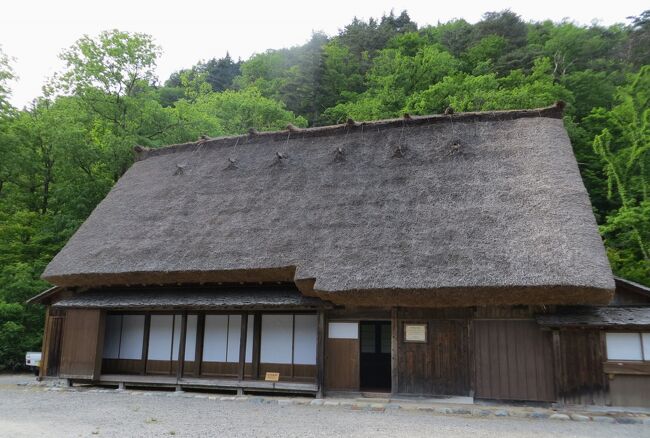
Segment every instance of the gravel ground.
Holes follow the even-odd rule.
[[[393,410],[382,412],[356,411],[341,407],[306,406],[262,404],[251,401],[222,401],[203,398],[167,397],[166,393],[98,392],[45,391],[39,386],[16,386],[22,381],[30,380],[28,376],[0,376],[0,437],[7,437],[128,437],[178,436],[261,437],[395,437],[399,436],[418,437],[560,437],[650,437],[650,428],[646,425],[606,424],[585,422],[497,418],[486,419],[452,416],[440,416],[425,412]]]

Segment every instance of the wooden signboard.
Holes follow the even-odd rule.
[[[404,342],[414,342],[427,343],[427,324],[404,324]]]
[[[280,373],[278,372],[266,372],[265,377],[265,381],[279,382]]]

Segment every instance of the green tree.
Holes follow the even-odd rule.
[[[644,66],[631,80],[629,84],[620,88],[617,98],[619,103],[607,115],[611,127],[617,134],[615,138],[608,127],[594,138],[593,147],[595,152],[603,163],[607,179],[610,199],[615,197],[620,206],[616,212],[609,215],[601,230],[605,237],[609,255],[615,271],[623,272],[629,277],[645,283],[650,282],[650,110],[649,102],[650,94],[650,66]]]
[[[571,93],[559,84],[554,83],[551,71],[550,61],[545,57],[536,61],[535,66],[530,75],[525,75],[521,70],[512,70],[508,76],[501,78],[492,73],[486,75],[474,76],[463,73],[448,76],[421,92],[413,94],[408,100],[406,106],[408,111],[420,114],[443,112],[448,106],[457,111],[470,111],[527,108],[536,108],[549,105],[558,100],[562,100],[570,102],[573,100]]]

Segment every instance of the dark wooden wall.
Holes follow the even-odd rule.
[[[104,314],[100,310],[86,309],[67,309],[64,323],[60,367],[60,376],[66,378],[74,378],[95,380],[100,376],[104,328]]]
[[[474,340],[474,350],[475,394],[476,398],[507,400],[556,401],[553,364],[553,353],[550,333],[542,331],[534,320],[475,320],[473,324]]]
[[[469,395],[470,387],[469,364],[469,347],[468,320],[421,320],[399,320],[398,325],[398,392],[403,394],[434,395]],[[410,323],[427,323],[427,343],[404,342],[404,324]]]
[[[606,360],[606,354],[604,346],[604,333],[596,329],[579,329],[575,330],[562,330],[554,333],[558,340],[555,346],[558,368],[556,375],[560,401],[571,404],[598,404],[603,405],[607,403],[608,381],[603,369],[603,364]]]

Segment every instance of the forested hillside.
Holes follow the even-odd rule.
[[[8,102],[11,59],[0,51],[0,369],[18,367],[26,350],[40,349],[43,308],[25,305],[23,301],[49,286],[38,278],[45,266],[131,164],[134,144],[153,147],[210,136],[242,133],[252,127],[261,130],[282,129],[289,123],[299,126],[331,124],[347,119],[366,120],[413,114],[442,113],[448,106],[458,111],[545,107],[560,99],[568,103],[565,120],[615,274],[650,285],[650,107],[650,10],[621,24],[581,26],[568,22],[526,22],[511,11],[486,13],[480,22],[473,24],[460,20],[418,27],[405,12],[368,21],[354,20],[333,37],[316,32],[305,45],[263,52],[243,61],[226,56],[189,66],[161,83],[153,72],[161,50],[149,35],[112,31],[81,39],[60,54],[67,66],[46,84],[43,95],[25,110],[14,109]]]

